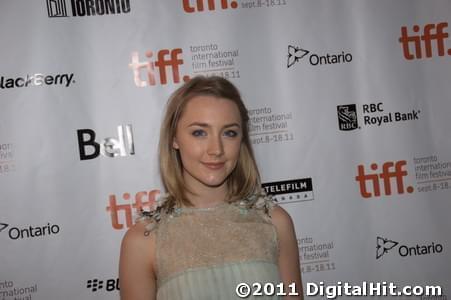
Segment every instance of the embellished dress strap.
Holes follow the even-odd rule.
[[[146,222],[145,230],[144,235],[147,236],[154,230],[158,227],[159,223],[160,223],[162,214],[164,214],[165,207],[168,201],[168,196],[170,195],[166,194],[161,194],[156,197],[155,205],[148,211],[140,210],[136,219],[137,222]]]
[[[271,210],[276,206],[277,202],[272,196],[267,194],[262,190],[258,192],[254,193],[250,196],[244,199],[238,201],[233,203],[240,208],[241,213],[247,213],[247,211],[251,209],[255,209],[266,221],[271,221]]]

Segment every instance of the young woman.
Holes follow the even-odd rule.
[[[247,111],[235,86],[222,77],[195,77],[174,92],[169,100],[161,129],[159,147],[161,176],[167,193],[158,200],[154,210],[142,214],[142,220],[127,232],[122,242],[119,271],[121,300],[178,299],[240,299],[236,291],[244,294],[258,292],[258,283],[263,287],[256,299],[303,299],[297,242],[292,220],[285,210],[274,204],[272,200],[262,192],[260,178],[249,139]],[[274,295],[265,295],[264,284],[273,284],[275,288]],[[276,294],[281,291],[292,295],[284,297]],[[244,287],[239,283],[247,283],[251,289]],[[271,291],[268,285],[266,291]]]

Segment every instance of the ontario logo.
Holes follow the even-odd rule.
[[[168,82],[168,72],[172,75],[171,77],[173,84],[179,84],[182,79],[185,83],[191,78],[187,75],[180,75],[180,68],[184,63],[183,56],[183,52],[181,48],[176,48],[174,49],[164,49],[156,51],[156,59],[154,59],[154,51],[146,51],[144,54],[145,60],[141,61],[138,51],[133,51],[131,55],[131,62],[128,66],[132,70],[133,74],[134,82],[137,87],[142,87],[160,85],[166,85]]]
[[[353,60],[352,54],[341,50],[341,53],[327,53],[317,54],[303,48],[297,46],[289,45],[288,44],[287,64],[287,68],[291,67],[302,60],[308,60],[308,63],[313,66],[323,65],[338,64],[349,63]]]
[[[267,194],[274,196],[275,200],[280,204],[295,202],[308,201],[314,200],[313,187],[312,182],[312,178],[305,178],[301,179],[295,179],[282,181],[272,182],[263,183],[262,186]]]
[[[7,232],[9,238],[13,240],[18,240],[32,238],[37,238],[47,236],[51,236],[56,235],[61,231],[60,226],[54,224],[48,223],[42,226],[33,226],[31,225],[27,227],[22,227],[10,226],[10,224],[4,223],[0,223],[0,233],[4,231]]]
[[[443,245],[439,243],[435,242],[430,242],[427,244],[403,245],[396,241],[391,240],[383,237],[378,236],[376,242],[376,259],[379,259],[392,250],[397,248],[397,252],[399,256],[404,257],[419,256],[424,255],[439,254],[443,252]]]
[[[71,15],[68,15],[67,9],[66,0],[46,0],[48,15],[49,18],[62,17],[70,17],[68,16],[77,17],[102,15],[119,14],[128,13],[131,11],[130,6],[130,0],[70,0],[70,5]]]

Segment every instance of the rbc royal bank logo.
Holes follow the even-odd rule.
[[[358,128],[357,110],[355,104],[350,104],[348,105],[341,105],[337,106],[337,112],[339,129],[343,131],[347,131],[354,130]]]
[[[142,61],[140,60],[138,51],[132,52],[132,60],[129,66],[133,72],[135,86],[139,87],[154,86],[158,84],[165,85],[168,83],[168,73],[173,76],[169,76],[174,84],[180,83],[182,78],[185,83],[191,78],[187,75],[181,76],[179,67],[184,64],[183,56],[183,52],[181,48],[171,49],[173,50],[166,49],[158,50],[155,61],[153,51],[146,51],[145,54],[146,60]]]
[[[384,195],[388,196],[392,195],[394,186],[396,189],[396,194],[404,194],[406,190],[409,193],[413,193],[414,189],[412,186],[405,187],[404,178],[409,174],[405,168],[407,164],[405,160],[400,161],[392,162],[385,162],[382,166],[382,172],[379,171],[379,164],[373,163],[369,166],[372,171],[367,171],[364,165],[358,165],[357,171],[357,175],[355,178],[359,185],[361,195],[363,198],[380,197],[382,189]],[[393,187],[393,180],[394,178],[394,185]]]

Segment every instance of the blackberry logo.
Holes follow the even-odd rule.
[[[344,131],[348,131],[357,129],[358,127],[357,111],[356,106],[355,104],[350,104],[346,105],[341,105],[337,106],[338,125],[340,130]]]
[[[397,245],[398,245],[398,242],[397,242],[380,237],[377,237],[376,255],[376,259],[378,259],[382,257],[385,253],[389,253],[387,252],[392,249]]]
[[[86,286],[88,290],[89,288],[92,292],[96,292],[104,289],[109,292],[119,290],[119,279],[114,279],[102,280],[95,278],[96,279],[91,279],[87,281],[87,285]],[[104,283],[106,283],[105,287]]]
[[[87,283],[87,288],[92,290],[92,292],[96,292],[98,290],[103,289],[103,281],[96,279],[92,279],[94,280],[88,280]]]

